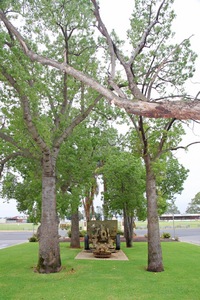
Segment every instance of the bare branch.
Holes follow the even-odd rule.
[[[181,149],[185,150],[189,149],[187,148],[195,144],[200,144],[200,141],[195,141],[197,142],[193,142],[185,146],[178,146],[173,148],[165,149],[166,150],[162,152],[175,151]]]
[[[195,100],[197,100],[199,95],[200,95],[200,90],[195,97]]]

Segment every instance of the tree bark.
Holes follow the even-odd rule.
[[[125,207],[123,211],[124,217],[124,236],[126,240],[126,247],[129,248],[133,246],[133,217],[127,215],[126,209]]]
[[[56,182],[54,174],[51,176],[47,175],[43,171],[42,186],[42,213],[40,230],[39,247],[39,258],[38,262],[37,269],[39,273],[54,273],[60,271],[61,267],[60,250],[59,244],[58,225],[58,219],[56,211],[56,195],[55,190],[56,186]]]
[[[160,238],[159,222],[157,206],[157,205],[156,182],[154,173],[152,167],[150,156],[147,153],[144,158],[146,169],[146,187],[147,203],[148,225],[148,265],[147,270],[153,272],[159,272],[164,271],[162,260],[162,252]]]
[[[80,244],[79,229],[79,220],[78,207],[76,212],[72,214],[71,223],[71,240],[70,247],[73,248],[80,248]]]

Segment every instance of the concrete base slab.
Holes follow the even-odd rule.
[[[92,252],[90,251],[84,250],[79,253],[78,254],[75,258],[76,259],[82,259],[99,260],[128,260],[127,256],[125,254],[122,250],[116,251],[116,252],[111,254],[110,258],[95,258]]]

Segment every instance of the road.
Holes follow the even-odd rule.
[[[193,244],[200,245],[200,228],[175,228],[175,230],[172,228],[164,228],[166,229],[161,228],[160,230],[161,236],[163,232],[167,232],[170,233],[172,238],[174,238],[178,237],[179,241],[184,242],[192,243]],[[138,236],[144,236],[146,233],[147,235],[147,229],[136,229],[135,232]]]
[[[0,249],[6,248],[11,246],[23,243],[28,242],[28,238],[30,238],[33,234],[33,232],[14,232],[6,231],[8,232],[0,231]]]
[[[198,245],[200,245],[200,228],[177,228],[175,229],[175,233],[174,235],[174,230],[171,228],[167,228],[165,229],[161,229],[161,235],[163,231],[164,232],[168,232],[170,233],[172,237],[178,237],[180,242],[185,242],[192,243]],[[0,231],[0,249],[6,248],[15,245],[23,243],[28,242],[28,238],[32,236],[34,232],[12,232],[8,231],[6,232]],[[135,231],[138,236],[143,236],[148,233],[146,229],[136,229]],[[63,231],[62,234],[63,236]]]

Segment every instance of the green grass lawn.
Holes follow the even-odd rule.
[[[162,243],[165,271],[160,273],[150,273],[145,270],[147,262],[147,244],[142,242],[134,243],[134,247],[127,249],[122,242],[122,248],[130,261],[82,260],[78,260],[74,259],[81,249],[69,249],[69,243],[61,243],[61,253],[63,269],[60,273],[45,275],[34,273],[34,267],[37,262],[38,243],[27,243],[0,250],[0,300],[20,300],[24,299],[33,300],[60,300],[64,299],[73,300],[103,300],[141,300],[145,299],[160,300],[182,300],[200,300],[199,276],[200,264],[200,247],[186,243],[174,242],[166,242]]]
[[[0,231],[36,231],[38,227],[38,225],[34,225],[33,223],[3,223],[1,224],[0,222]]]

